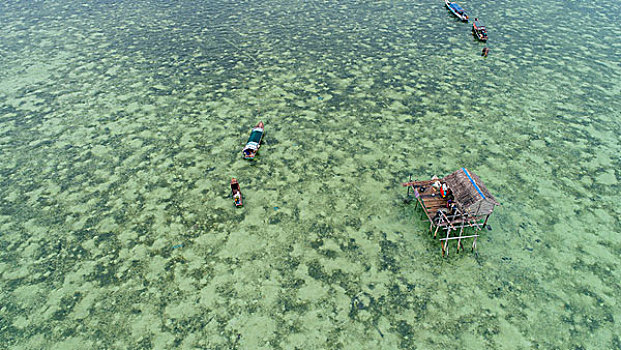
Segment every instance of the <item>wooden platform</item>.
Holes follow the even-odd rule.
[[[458,251],[463,248],[462,240],[472,238],[472,250],[476,250],[476,244],[479,234],[486,224],[495,207],[501,205],[492,195],[479,177],[473,172],[464,167],[442,178],[434,176],[431,180],[413,181],[410,174],[410,182],[402,183],[403,187],[408,187],[408,199],[416,198],[417,202],[416,207],[420,204],[430,224],[429,231],[433,233],[433,238],[438,238],[441,244],[443,256],[448,255],[449,241],[456,240]],[[447,193],[444,199],[441,195],[440,190],[433,187],[435,182],[439,182]],[[448,203],[452,203],[449,208]]]
[[[443,212],[438,214],[438,210],[447,209],[448,198],[442,198],[440,191],[435,189],[432,185],[437,181],[442,181],[437,179],[432,180],[412,181],[401,184],[405,187],[408,187],[408,195],[413,196],[417,201],[417,208],[420,203],[430,224],[429,231],[433,233],[435,239],[440,229],[444,230],[446,234],[441,234],[439,239],[441,243],[442,255],[448,255],[448,240],[457,240],[457,250],[463,249],[462,240],[468,238],[474,238],[472,249],[476,249],[476,239],[478,236],[478,231],[487,223],[487,217],[483,216],[469,216],[459,212],[453,215],[447,215]],[[474,228],[477,233],[469,235],[462,235],[466,227]],[[437,214],[440,218],[433,222]],[[421,192],[421,187],[425,190]]]
[[[439,209],[447,207],[447,199],[441,197],[440,193],[431,185],[438,180],[426,180],[422,181],[414,181],[401,184],[410,188],[412,192],[411,193],[417,200],[417,205],[420,204],[423,208],[428,220],[432,223],[433,218]],[[419,192],[421,187],[425,189],[423,192]]]

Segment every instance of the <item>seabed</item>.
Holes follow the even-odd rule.
[[[398,1],[352,2],[269,2],[195,3],[158,1],[11,2],[0,5],[0,19],[4,29],[0,47],[0,344],[9,349],[442,349],[621,348],[619,184],[621,164],[618,44],[619,22],[609,14],[618,4],[609,0],[592,4],[513,1],[510,11],[480,0],[462,5],[488,25],[490,54],[485,60],[467,25],[454,20],[441,3]],[[444,259],[412,206],[403,205],[404,189],[398,184],[414,173],[423,178],[447,174],[464,166],[474,169],[502,204],[477,242],[478,255],[463,253]],[[251,127],[263,119],[267,134],[256,161],[244,162],[240,153]],[[235,209],[229,196],[231,177],[237,177],[244,195],[244,208]]]

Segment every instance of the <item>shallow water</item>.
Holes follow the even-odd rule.
[[[621,349],[619,182],[621,178],[621,123],[618,1],[585,2],[515,1],[509,9],[481,1],[463,1],[459,4],[488,25],[490,56],[484,60],[468,26],[451,17],[441,1],[235,2],[93,1],[3,2],[0,17],[4,33],[0,41],[0,319],[0,348],[25,349],[115,348],[286,349],[371,349],[487,348],[510,349]],[[448,174],[464,166],[476,172],[501,204],[490,219],[491,231],[484,230],[475,255],[468,250],[442,259],[438,242],[431,238],[419,211],[402,202],[406,194],[399,182]],[[263,119],[267,134],[256,162],[242,161],[241,150],[252,126]],[[245,208],[234,209],[228,187],[231,176],[240,179]]]

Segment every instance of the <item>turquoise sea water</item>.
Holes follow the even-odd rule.
[[[504,8],[498,2],[460,1],[461,6],[488,25],[490,56],[479,56],[484,45],[473,39],[469,26],[454,19],[440,1],[101,1],[9,1],[0,6],[0,349],[621,349],[620,201],[621,161],[620,5],[619,1],[514,1]],[[439,242],[431,238],[420,212],[403,202],[406,192],[400,185],[411,174],[418,180],[447,175],[463,166],[477,173],[502,205],[494,212],[474,254],[469,251],[441,258]],[[251,128],[263,119],[267,133],[257,161],[243,161],[241,151]],[[244,209],[234,209],[229,191],[230,177],[238,177],[244,196]]]

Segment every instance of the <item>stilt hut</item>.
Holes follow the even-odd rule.
[[[429,231],[433,233],[434,238],[438,237],[438,231],[444,230],[439,237],[441,243],[442,255],[448,255],[448,241],[457,239],[457,250],[463,249],[462,240],[473,238],[472,250],[476,250],[476,242],[480,230],[486,226],[487,222],[495,207],[500,205],[491,194],[478,176],[465,168],[462,168],[443,178],[434,178],[430,180],[412,181],[402,184],[408,188],[408,197],[412,193],[417,201],[417,207],[420,203],[430,223]],[[472,228],[475,232],[463,233],[466,228]]]

